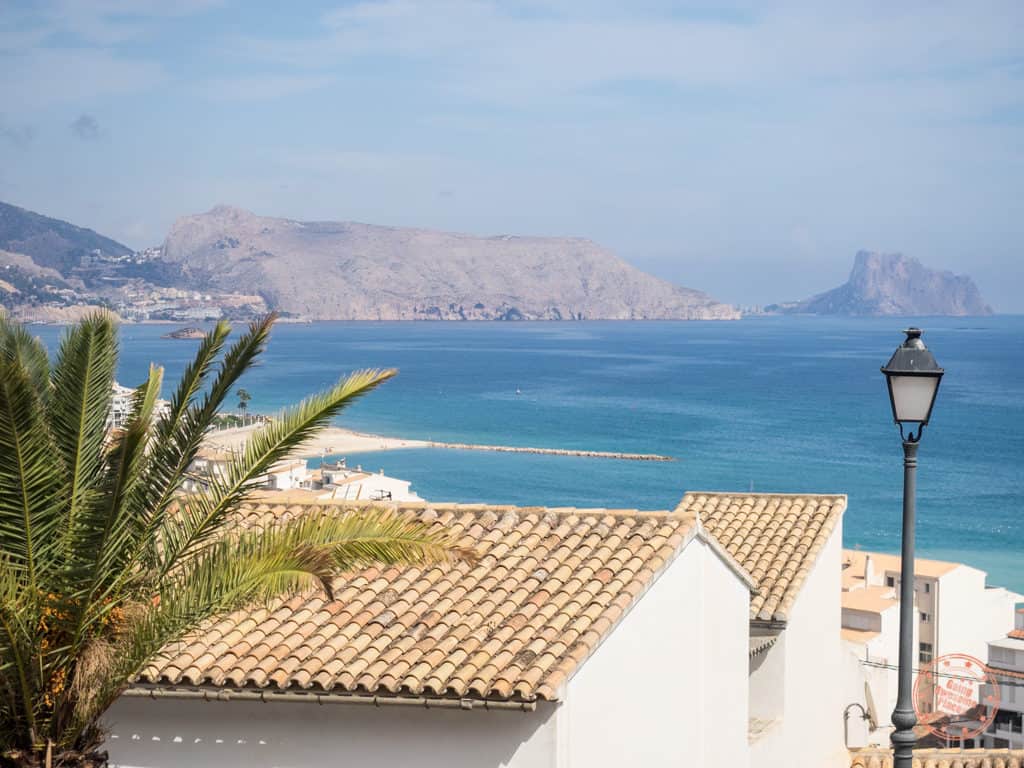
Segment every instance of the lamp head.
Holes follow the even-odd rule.
[[[929,422],[940,382],[944,372],[922,340],[922,330],[914,326],[905,330],[906,338],[893,354],[889,361],[881,370],[886,377],[894,420],[902,430],[905,425],[918,427],[917,434],[908,439],[915,442],[920,438],[921,430]]]

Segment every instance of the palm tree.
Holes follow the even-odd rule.
[[[100,717],[132,680],[168,643],[184,638],[217,616],[278,597],[319,587],[330,595],[334,575],[375,562],[390,564],[441,562],[467,557],[442,530],[389,513],[321,511],[259,529],[239,530],[231,517],[270,467],[324,426],[347,405],[395,374],[394,370],[358,372],[306,400],[254,434],[221,479],[213,478],[208,489],[186,497],[178,493],[182,478],[232,387],[264,348],[274,317],[255,321],[233,345],[226,347],[230,327],[222,322],[206,336],[165,408],[156,409],[163,370],[151,366],[147,380],[135,390],[133,413],[124,429],[108,435],[105,426],[118,354],[117,329],[109,314],[97,313],[67,330],[52,364],[43,345],[19,325],[0,315],[0,766],[102,766],[106,761]]]
[[[238,398],[238,409],[242,412],[243,420],[243,424],[244,426],[248,403],[251,399],[251,395],[245,388],[239,388],[236,393],[236,397]]]

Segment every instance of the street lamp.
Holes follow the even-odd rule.
[[[899,426],[904,452],[904,478],[900,602],[900,628],[897,702],[891,718],[895,729],[891,737],[894,751],[894,768],[911,768],[913,748],[916,741],[913,729],[917,723],[912,700],[912,673],[914,662],[913,634],[915,618],[914,593],[914,549],[917,449],[924,428],[929,421],[943,371],[921,339],[922,329],[910,328],[905,331],[907,338],[896,350],[887,364],[881,370],[886,377],[894,420]]]

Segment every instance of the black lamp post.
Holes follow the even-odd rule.
[[[897,703],[892,715],[892,722],[895,728],[891,738],[894,750],[894,768],[911,768],[913,747],[916,741],[913,729],[917,723],[912,700],[912,673],[915,657],[913,634],[915,620],[914,591],[914,552],[917,451],[923,428],[928,424],[940,382],[944,372],[921,340],[922,329],[910,328],[905,331],[907,338],[881,370],[885,374],[894,418],[899,427],[904,449],[904,472],[900,604],[900,629]]]

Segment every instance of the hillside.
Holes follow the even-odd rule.
[[[28,256],[39,266],[55,270],[66,276],[75,267],[79,266],[82,256],[98,251],[105,257],[125,257],[132,253],[131,249],[90,229],[82,228],[61,220],[48,217],[0,201],[0,249]]]
[[[289,314],[314,320],[485,319],[734,319],[738,312],[698,291],[675,286],[632,267],[607,250],[585,239],[500,236],[488,237],[343,222],[304,222],[258,216],[237,208],[218,206],[209,212],[181,218],[173,226],[163,246],[162,259],[174,265],[187,287],[260,294],[272,306]]]
[[[992,314],[992,309],[984,302],[976,285],[970,277],[927,268],[915,258],[896,253],[888,254],[860,251],[857,255],[848,282],[836,288],[802,301],[766,307],[766,311],[830,315],[884,316],[889,315],[939,315],[960,316]]]

